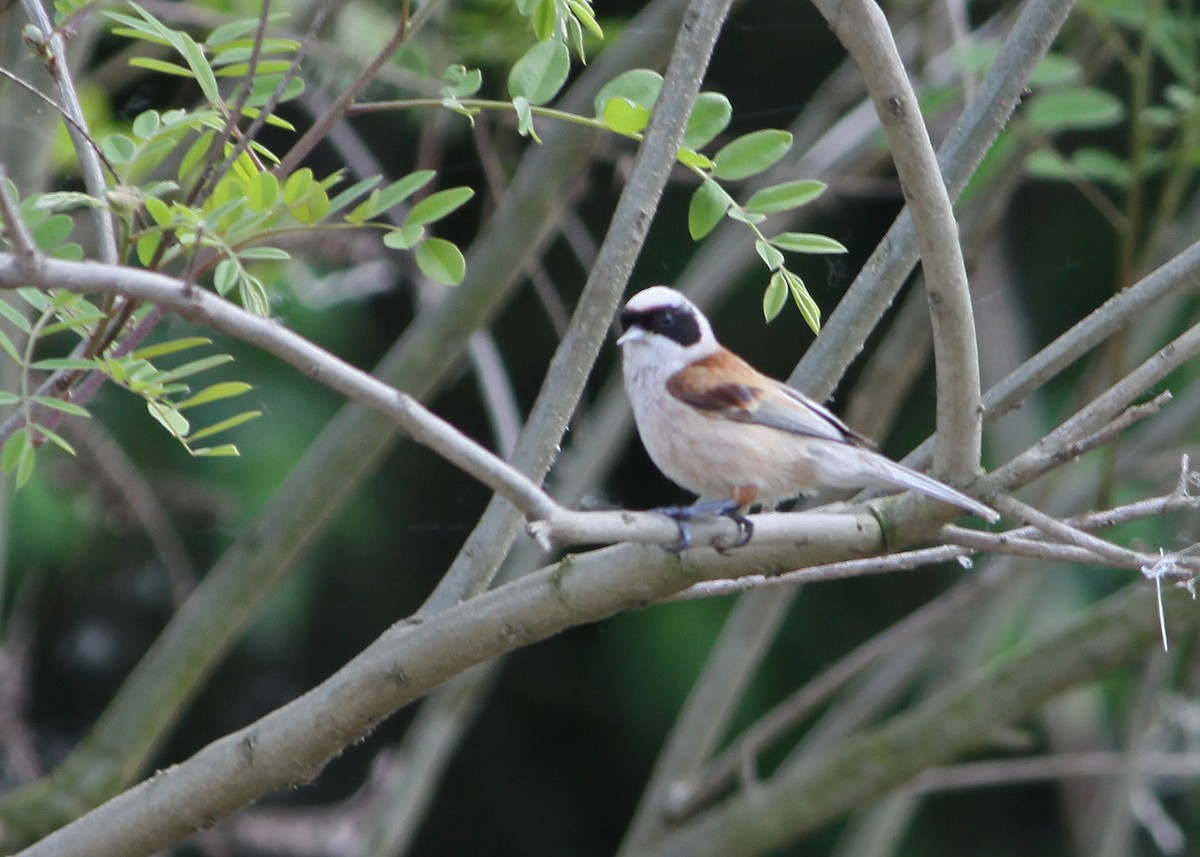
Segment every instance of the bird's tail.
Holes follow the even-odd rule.
[[[949,503],[994,523],[1000,519],[1000,515],[990,507],[968,496],[952,487],[925,474],[906,467],[876,453],[863,450],[870,458],[870,465],[874,481],[896,487],[915,490],[928,496]]]

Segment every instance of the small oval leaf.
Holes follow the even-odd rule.
[[[765,214],[774,213],[800,207],[811,202],[821,196],[827,187],[824,183],[810,178],[783,183],[762,189],[753,194],[745,206],[747,210]]]
[[[792,143],[792,133],[775,129],[766,129],[745,135],[731,142],[721,149],[714,157],[714,175],[719,178],[730,180],[742,179],[762,172],[777,162],[787,153]]]
[[[474,190],[466,186],[446,189],[432,194],[414,205],[405,219],[405,226],[422,226],[443,218],[460,207],[473,197]]]
[[[632,69],[621,74],[603,86],[594,98],[595,115],[603,118],[605,107],[610,99],[620,97],[651,110],[663,85],[663,77],[657,72],[647,69]]]
[[[763,295],[763,310],[765,321],[771,322],[780,314],[788,296],[788,288],[781,271],[777,271],[771,276],[768,286]]]
[[[415,258],[421,270],[431,279],[444,285],[450,286],[459,284],[465,275],[465,260],[460,250],[451,242],[438,238],[431,238],[417,245],[415,252]]]
[[[547,40],[534,45],[513,67],[508,78],[508,88],[511,96],[524,98],[530,105],[541,105],[551,100],[558,92],[566,81],[570,67],[569,50],[562,42]]]
[[[712,92],[701,92],[697,98],[685,132],[683,146],[697,151],[709,143],[728,126],[732,116],[732,107],[729,99],[720,93]]]
[[[612,131],[627,136],[639,135],[648,125],[651,115],[650,110],[623,97],[615,97],[608,100],[604,108],[603,121]]]
[[[1068,89],[1043,91],[1031,99],[1025,115],[1028,122],[1040,130],[1048,132],[1095,129],[1110,126],[1122,120],[1125,115],[1125,108],[1118,98],[1104,90],[1093,87],[1076,87]]]
[[[786,251],[813,254],[839,254],[847,252],[847,248],[839,242],[827,236],[812,233],[786,232],[769,239],[771,245]]]
[[[698,240],[711,232],[724,216],[732,203],[728,194],[714,181],[707,179],[694,193],[689,204],[688,223],[689,233],[694,240]]]

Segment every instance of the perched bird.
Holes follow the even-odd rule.
[[[944,483],[899,464],[868,448],[869,441],[849,428],[828,409],[781,382],[764,375],[717,342],[708,319],[683,294],[666,286],[653,286],[631,297],[620,316],[624,380],[641,440],[654,463],[669,478],[704,501],[693,506],[662,509],[680,523],[680,550],[691,542],[685,521],[696,514],[723,514],[738,523],[741,537],[734,547],[748,542],[753,525],[741,512],[756,504],[774,504],[822,486],[849,488],[879,486],[913,489],[995,522],[1000,517],[994,510]]]

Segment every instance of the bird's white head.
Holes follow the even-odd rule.
[[[708,356],[719,348],[709,322],[700,310],[680,292],[667,286],[657,285],[639,292],[628,301],[620,315],[622,334],[617,341],[623,349],[626,361],[637,360],[655,361],[677,369],[689,362]]]

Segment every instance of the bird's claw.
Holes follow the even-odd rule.
[[[753,522],[741,512],[741,507],[732,501],[715,501],[683,506],[660,507],[654,510],[669,517],[676,522],[679,534],[676,544],[665,549],[670,552],[678,554],[692,546],[692,534],[688,523],[695,517],[701,515],[713,515],[727,517],[737,525],[739,536],[732,544],[713,543],[713,547],[722,554],[745,545],[751,540],[754,530]]]

